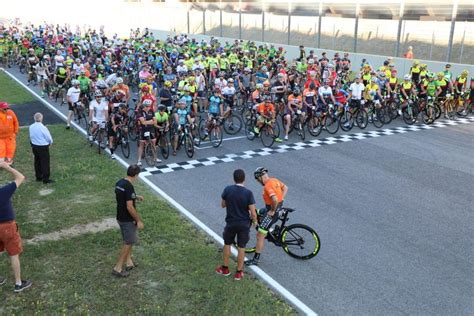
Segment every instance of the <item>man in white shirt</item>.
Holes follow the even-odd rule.
[[[77,103],[79,100],[80,94],[80,90],[79,86],[80,84],[78,80],[72,80],[72,87],[69,88],[67,92],[67,99],[69,110],[67,118],[67,124],[66,129],[70,129],[70,125],[73,114],[74,109],[77,105]]]
[[[30,144],[31,142],[32,149],[34,156],[34,164],[36,179],[36,181],[41,181],[46,184],[55,182],[50,179],[50,162],[49,147],[53,144],[53,140],[49,131],[46,126],[43,125],[43,115],[39,112],[34,115],[35,124],[34,122],[29,128]]]
[[[102,94],[100,90],[95,90],[95,99],[90,102],[89,109],[89,117],[91,124],[91,130],[89,138],[90,141],[93,141],[93,136],[95,132],[99,126],[105,127],[105,125],[108,120],[108,104]]]
[[[361,76],[358,74],[356,77],[355,82],[352,83],[349,88],[350,94],[350,99],[359,101],[359,103],[362,99],[362,95],[365,88],[365,87],[361,80]]]

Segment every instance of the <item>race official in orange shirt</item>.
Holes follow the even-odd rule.
[[[17,118],[15,114],[9,107],[8,103],[4,102],[0,102],[0,161],[5,161],[10,164],[13,162],[14,155],[16,150],[16,136],[19,130],[19,123]]]
[[[278,213],[282,206],[285,197],[288,191],[288,187],[281,181],[275,178],[271,178],[268,174],[268,170],[263,167],[259,167],[254,172],[254,177],[263,187],[263,199],[265,204],[265,208],[259,209],[257,213],[259,220],[257,231],[257,241],[256,248],[253,259],[245,262],[246,266],[254,265],[258,265],[261,253],[264,247],[265,238],[270,228],[278,219]]]

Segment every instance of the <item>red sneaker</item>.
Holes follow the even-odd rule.
[[[239,271],[237,272],[236,272],[234,276],[234,280],[236,280],[240,281],[244,276],[244,272],[243,271]]]
[[[215,272],[218,274],[225,276],[227,276],[231,274],[229,268],[227,267],[220,266],[216,268]]]

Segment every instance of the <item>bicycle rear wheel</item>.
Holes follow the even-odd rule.
[[[347,131],[346,132],[351,130],[354,124],[354,121],[351,112],[347,111],[346,111],[340,116],[339,123],[340,127],[343,131]]]
[[[356,122],[357,126],[361,129],[365,129],[367,127],[368,123],[368,114],[366,110],[364,109],[360,109],[362,110],[357,111]]]
[[[117,137],[121,137],[120,141],[121,151],[125,158],[129,158],[130,154],[130,146],[128,137],[128,133],[126,133],[120,132],[120,135],[117,135]]]
[[[192,158],[194,154],[194,145],[190,135],[185,135],[184,138],[184,142],[186,154],[189,158]]]
[[[148,141],[145,146],[145,159],[148,166],[153,167],[155,166],[156,156],[156,149],[151,142],[152,141]]]
[[[219,125],[215,125],[209,132],[210,141],[213,147],[215,148],[219,147],[222,142],[223,136],[222,127]]]
[[[245,122],[245,132],[247,139],[252,140],[256,137],[254,129],[255,127],[255,119],[253,119],[251,118]]]
[[[322,126],[321,121],[318,117],[314,116],[308,120],[306,125],[307,127],[307,129],[310,134],[311,135],[315,137],[319,135],[320,134],[322,130]]]
[[[326,116],[325,123],[325,128],[327,132],[331,134],[335,134],[339,129],[339,121],[336,115],[334,114],[329,114]]]
[[[291,226],[285,227],[281,234],[281,239],[283,248],[286,253],[291,256],[298,259],[307,260],[312,258],[316,256],[320,249],[320,240],[315,230],[308,226],[303,224],[292,224]]]
[[[166,136],[166,133],[162,132],[165,133],[161,135],[158,141],[158,145],[160,149],[160,151],[164,159],[168,159],[169,155],[170,145]]]
[[[129,122],[129,136],[132,141],[137,141],[138,137],[138,126],[134,117],[130,117]]]
[[[274,129],[269,125],[267,125],[265,124],[260,131],[260,136],[262,143],[265,147],[270,147],[272,146],[274,142],[276,137],[274,131]]]

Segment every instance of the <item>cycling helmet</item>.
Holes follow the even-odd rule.
[[[213,92],[216,93],[220,93],[221,92],[220,88],[216,87]]]
[[[233,83],[234,81],[234,79],[232,78],[230,78],[226,81],[229,83]]]
[[[103,96],[102,91],[98,90],[95,90],[94,95],[96,97],[102,97]]]
[[[256,89],[261,90],[259,89],[263,89],[263,84],[259,84],[261,83],[257,84],[256,85]]]
[[[427,77],[430,78],[434,78],[435,74],[434,76],[434,73],[430,72],[428,74],[427,72]]]
[[[386,76],[385,72],[380,72],[379,75],[381,78],[385,78]]]
[[[158,107],[158,111],[164,111],[166,109],[165,105],[161,104],[159,104]]]
[[[409,74],[405,74],[407,75],[404,75],[404,80],[411,80],[411,76]]]
[[[220,73],[219,71],[219,77],[224,77],[225,76],[225,72],[221,71]]]
[[[65,70],[62,66],[60,69],[59,67],[59,74],[64,75],[66,74],[66,68]]]
[[[123,82],[123,78],[119,77],[117,78],[116,79],[116,84],[122,84]]]
[[[293,95],[296,97],[300,95],[301,92],[299,88],[295,88],[293,91]]]
[[[270,87],[270,82],[269,81],[265,81],[263,84],[264,87]]]
[[[438,72],[437,75],[439,77],[444,77],[444,73],[442,72]]]
[[[378,81],[377,77],[372,77],[371,80],[371,82],[377,82]]]
[[[143,102],[143,106],[146,107],[151,106],[153,102],[151,102],[153,101],[149,99],[145,99]]]
[[[399,72],[395,69],[394,68],[391,72],[391,74],[396,74]]]
[[[259,180],[261,176],[269,172],[268,171],[266,168],[262,167],[258,167],[254,172],[254,176],[256,180]]]
[[[269,70],[268,69],[266,66],[262,66],[261,70],[265,72]]]
[[[141,89],[142,92],[149,92],[149,89],[148,85],[144,85]]]
[[[330,64],[327,65],[328,68],[334,68],[334,65],[330,63]]]
[[[470,73],[466,70],[463,70],[461,74],[461,75],[466,76]]]
[[[249,67],[245,67],[244,70],[244,72],[251,72],[251,69]]]
[[[127,108],[127,104],[123,103],[119,103],[118,108],[121,109],[126,109]]]
[[[312,65],[313,63],[314,65],[314,59],[310,58],[308,61],[308,64]]]
[[[105,81],[101,79],[102,80],[98,80],[96,85],[97,85],[98,88],[103,89],[107,88],[108,87],[106,82]]]
[[[165,87],[171,87],[172,85],[173,84],[169,81],[165,81],[164,84]]]
[[[309,86],[309,90],[310,88],[311,90],[316,88],[316,86],[314,82],[311,82]]]
[[[71,82],[74,87],[74,85],[78,85],[81,83],[77,80],[72,80],[72,82]]]

